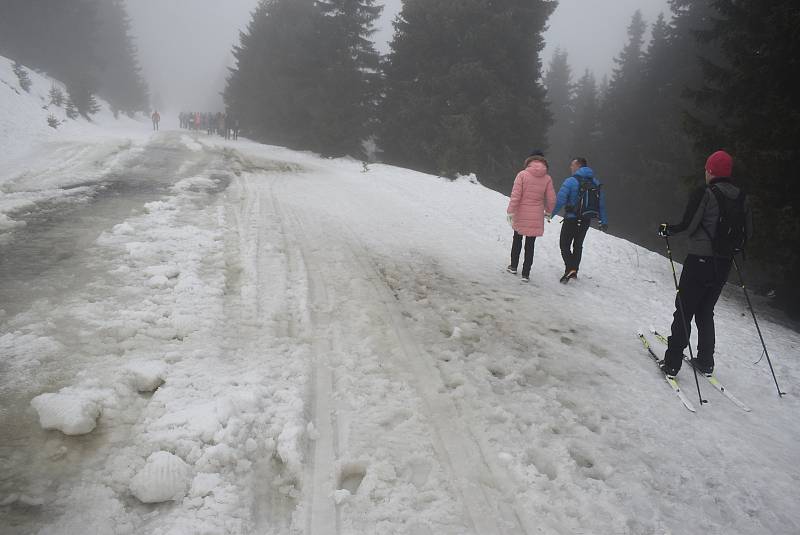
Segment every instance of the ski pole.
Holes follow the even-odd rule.
[[[688,320],[685,314],[679,287],[679,285],[670,248],[668,236],[664,236],[668,256],[672,271],[674,283],[676,290],[676,299],[682,319],[683,328],[687,343],[698,394],[701,405],[709,402],[702,397],[699,385],[699,380],[697,376],[697,371],[694,365],[694,359],[689,329]]]
[[[779,397],[786,395],[786,393],[782,392],[778,384],[772,364],[758,323],[752,305],[749,295],[746,289],[741,270],[734,254],[733,259],[734,265],[736,268],[740,283],[742,289],[746,298],[747,305],[751,313],[759,337],[770,368],[771,373],[777,389]]]

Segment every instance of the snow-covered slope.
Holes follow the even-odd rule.
[[[529,285],[506,273],[511,234],[504,217],[507,198],[467,179],[452,181],[388,166],[321,158],[276,147],[165,131],[142,139],[142,124],[132,123],[129,133],[101,125],[74,136],[70,172],[36,163],[54,157],[45,144],[27,160],[29,175],[0,176],[9,185],[46,178],[56,188],[95,168],[100,181],[143,173],[171,185],[134,210],[106,211],[86,205],[88,239],[78,251],[31,277],[0,317],[0,462],[0,522],[11,533],[207,533],[460,534],[464,533],[789,534],[800,532],[796,495],[800,474],[798,334],[763,315],[761,325],[786,397],[778,399],[759,344],[737,287],[727,289],[717,308],[718,376],[753,412],[744,412],[701,382],[708,403],[692,415],[680,403],[637,341],[636,330],[670,325],[674,295],[671,269],[665,258],[596,230],[588,232],[580,280],[562,286],[557,220],[538,241]],[[91,431],[80,438],[42,429],[36,407],[54,408],[49,392],[70,401],[70,430]],[[106,133],[116,144],[129,138],[134,148],[94,161],[82,151]],[[691,397],[696,394],[689,369],[678,377]],[[33,223],[27,236],[43,239]]]
[[[0,179],[0,240],[5,238],[4,233],[21,224],[15,214],[23,212],[34,203],[56,198],[90,195],[90,191],[75,189],[75,185],[85,185],[97,180],[116,164],[114,157],[127,157],[134,146],[145,142],[149,124],[121,115],[115,120],[106,102],[99,100],[100,110],[89,122],[81,116],[74,120],[67,118],[64,105],[60,107],[50,103],[49,91],[53,85],[67,94],[63,84],[23,66],[31,82],[28,93],[21,87],[17,76],[13,71],[13,61],[0,56]],[[48,125],[48,119],[51,115],[61,124],[55,129]]]

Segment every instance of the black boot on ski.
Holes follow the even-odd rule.
[[[668,378],[673,379],[675,378],[679,370],[674,368],[671,368],[667,366],[664,360],[660,360],[658,365],[661,370]]]
[[[711,377],[713,373],[713,366],[705,366],[700,363],[696,358],[690,361],[691,363],[698,372],[708,377]]]

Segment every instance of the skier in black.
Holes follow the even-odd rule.
[[[691,331],[691,321],[694,317],[698,332],[697,354],[694,365],[699,372],[709,375],[713,372],[715,343],[714,308],[727,280],[732,262],[732,255],[715,252],[713,246],[720,220],[721,210],[716,195],[720,194],[730,201],[736,201],[744,212],[745,233],[748,240],[752,233],[752,216],[746,197],[740,197],[741,190],[731,181],[732,157],[724,151],[717,151],[708,158],[705,167],[705,186],[700,187],[691,195],[681,222],[676,225],[661,223],[658,231],[660,236],[665,237],[685,231],[689,236],[688,254],[684,262],[676,298],[676,305],[665,357],[659,364],[663,372],[673,378],[680,370],[683,358],[683,351],[689,343],[688,337]],[[724,201],[725,206],[736,206],[735,202]],[[718,192],[712,191],[712,185]]]

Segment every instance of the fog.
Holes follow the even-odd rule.
[[[574,77],[579,77],[587,68],[593,71],[599,81],[606,74],[610,75],[614,66],[613,58],[620,52],[626,40],[626,30],[636,9],[640,9],[649,28],[662,11],[668,21],[671,15],[667,0],[559,0],[559,5],[549,20],[549,28],[544,35],[546,46],[542,54],[542,59],[545,69],[556,47],[567,50]]]
[[[222,100],[219,94],[223,90],[227,67],[233,63],[232,46],[238,43],[238,32],[247,26],[258,0],[159,0],[127,0],[142,67],[153,96],[154,105],[173,111],[182,109],[203,110],[221,110]],[[568,51],[573,73],[579,75],[586,68],[592,69],[599,78],[611,72],[614,58],[625,41],[625,31],[634,10],[639,8],[648,22],[654,21],[660,11],[670,15],[666,0],[561,0],[549,22],[542,62],[546,66],[555,48],[560,47]],[[378,50],[386,54],[392,35],[392,21],[401,8],[401,0],[387,0],[374,37]]]
[[[231,51],[234,44],[238,44],[240,30],[246,28],[257,0],[148,0],[126,0],[143,72],[149,85],[154,105],[174,112],[181,110],[222,110],[222,99],[219,93],[223,90],[228,66],[234,62]]]

